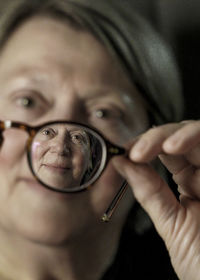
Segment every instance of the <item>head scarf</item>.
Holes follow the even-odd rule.
[[[21,1],[21,10],[25,6],[28,13],[37,14],[37,12],[48,11],[58,3],[60,8],[68,5],[70,13],[80,20],[107,48],[111,55],[121,64],[126,74],[136,86],[139,90],[143,98],[148,105],[149,112],[153,117],[155,124],[181,120],[183,109],[182,91],[180,79],[175,60],[169,48],[147,21],[134,11],[134,7],[131,0],[56,0],[10,0],[13,10],[20,7]]]

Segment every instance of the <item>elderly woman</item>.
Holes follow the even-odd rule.
[[[170,52],[154,31],[139,17],[134,15],[130,2],[82,0],[46,0],[40,1],[12,0],[1,3],[0,32],[0,123],[1,141],[0,164],[0,280],[30,279],[39,280],[50,279],[63,280],[136,279],[176,279],[175,271],[180,279],[199,279],[199,206],[198,173],[199,159],[199,122],[171,123],[181,119],[182,109],[181,91],[177,70]],[[88,135],[88,145],[93,148],[90,156],[90,177],[79,183],[73,188],[63,187],[63,178],[71,167],[72,156],[67,162],[66,146],[69,136],[63,126],[80,128],[82,135]],[[41,173],[41,177],[34,164],[40,132],[52,139],[60,135],[59,127],[63,136],[61,146],[54,140],[54,148],[49,150],[50,142],[43,146],[44,156],[49,154],[48,158],[55,161],[45,165],[50,165],[52,178],[59,178],[61,186]],[[161,169],[155,160],[158,156],[172,174],[181,194],[179,202],[164,179],[155,170]],[[115,196],[114,204],[118,203],[125,189],[124,181],[128,181],[129,187],[118,208],[108,223],[104,223],[99,219],[106,210],[106,219],[109,219],[114,206],[108,207]],[[149,214],[164,242],[160,238],[136,200],[140,203]],[[76,136],[69,138],[80,142],[80,135]]]

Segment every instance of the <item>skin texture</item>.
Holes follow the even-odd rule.
[[[199,279],[200,275],[199,266],[200,268],[200,237],[199,232],[200,222],[199,213],[200,209],[199,170],[200,163],[199,158],[200,121],[186,121],[184,122],[165,125],[151,129],[142,135],[130,150],[129,156],[129,160],[122,158],[114,161],[115,166],[122,175],[126,178],[133,189],[135,196],[151,217],[159,233],[164,240],[169,252],[175,270],[180,279],[185,280],[189,279],[194,280]],[[158,155],[163,163],[173,175],[173,179],[177,183],[180,194],[180,202],[176,200],[174,196],[167,185],[149,165],[148,163]]]
[[[145,130],[148,126],[146,111],[137,91],[110,56],[105,49],[93,36],[86,32],[75,30],[65,23],[43,17],[35,17],[27,21],[14,32],[0,54],[0,120],[8,119],[25,122],[32,125],[38,125],[44,122],[62,119],[75,121],[94,126],[102,132],[110,140],[119,145],[127,146],[131,139]],[[118,173],[110,162],[101,177],[90,190],[82,193],[68,195],[58,194],[44,188],[35,181],[27,165],[25,145],[27,138],[26,133],[15,129],[9,129],[4,132],[4,141],[0,155],[0,279],[28,279],[41,280],[48,279],[65,280],[80,280],[99,279],[102,274],[111,263],[117,250],[118,240],[127,214],[134,201],[130,189],[123,199],[118,210],[109,224],[101,223],[100,218],[107,208],[124,179]]]
[[[32,157],[33,167],[36,173],[43,182],[57,189],[64,189],[76,187],[81,185],[82,179],[85,173],[88,169],[91,164],[89,139],[85,131],[78,128],[74,126],[66,125],[49,125],[45,127],[39,131],[34,139],[32,146]]]

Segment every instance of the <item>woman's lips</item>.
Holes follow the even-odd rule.
[[[70,170],[71,168],[71,167],[63,165],[53,164],[43,164],[40,166],[42,166],[49,169],[53,171],[61,172],[65,172]]]

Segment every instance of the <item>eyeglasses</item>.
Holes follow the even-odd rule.
[[[35,127],[22,123],[7,120],[5,121],[0,121],[0,147],[3,142],[3,132],[7,129],[13,128],[22,130],[28,133],[26,145],[28,163],[31,171],[37,181],[45,187],[53,191],[64,193],[74,193],[83,191],[91,187],[100,176],[105,168],[109,160],[114,156],[127,154],[124,148],[115,145],[107,140],[95,129],[79,123],[68,121],[58,121],[48,122]],[[125,192],[127,184],[124,182],[108,209],[103,216],[104,221],[108,220]]]

